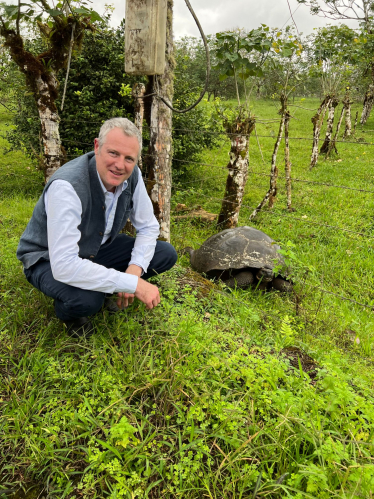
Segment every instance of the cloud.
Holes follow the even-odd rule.
[[[293,22],[291,18],[287,0],[259,0],[255,1],[243,0],[233,0],[229,2],[221,0],[189,0],[206,34],[210,34],[239,27],[253,30],[262,24],[280,28]],[[191,14],[183,0],[174,0],[174,38],[185,36],[199,36],[199,32]],[[299,31],[309,35],[315,27],[319,27],[333,22],[311,15],[308,7],[298,4],[296,0],[289,0],[291,10]],[[114,0],[113,4],[115,8],[112,20],[112,25],[118,25],[124,16],[125,8],[123,0]],[[97,0],[93,3],[93,7],[102,12],[108,0]],[[359,27],[354,23],[350,23],[351,27]]]

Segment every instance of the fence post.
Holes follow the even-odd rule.
[[[168,0],[167,7],[166,58],[164,75],[152,75],[147,90],[147,94],[156,94],[151,97],[147,98],[145,103],[146,109],[145,113],[149,128],[150,140],[148,154],[143,163],[146,167],[147,179],[147,190],[153,204],[155,215],[160,224],[160,239],[170,242],[170,208],[172,176],[171,172],[172,152],[172,112],[157,96],[161,96],[171,104],[173,100],[173,85],[175,61],[173,53],[174,49],[172,34],[173,0]]]
[[[132,89],[132,96],[134,100],[134,123],[139,130],[141,134],[143,129],[144,107],[144,103],[145,85],[141,83],[135,83]],[[139,168],[142,169],[142,158],[140,154],[139,158],[138,163]]]

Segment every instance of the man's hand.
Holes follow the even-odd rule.
[[[142,301],[146,305],[149,310],[157,306],[160,302],[160,297],[158,288],[154,285],[147,282],[146,280],[139,278],[137,287],[135,293],[135,297]]]
[[[121,309],[126,308],[131,304],[133,303],[134,299],[134,294],[127,293],[123,292],[119,292],[117,295],[116,303],[119,308]]]
[[[142,274],[142,269],[136,265],[132,265],[127,268],[126,272],[139,277],[138,284],[136,289],[135,294],[126,293],[124,292],[118,293],[117,302],[117,306],[122,309],[130,304],[132,304],[134,300],[134,296],[144,303],[145,303],[148,309],[152,309],[160,303],[160,298],[159,291],[157,287],[140,278],[141,272]]]
[[[121,292],[119,293],[118,293],[116,302],[118,307],[121,309],[126,308],[131,304],[133,303],[134,299],[134,294],[122,292]],[[130,265],[125,272],[134,275],[140,278],[140,277],[142,273],[142,268],[136,265]]]

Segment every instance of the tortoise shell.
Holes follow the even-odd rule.
[[[261,231],[249,226],[243,226],[225,230],[212,236],[205,241],[199,249],[191,252],[191,264],[195,271],[207,273],[212,270],[242,269],[248,267],[260,269],[264,267],[272,269],[275,265],[274,260],[283,266],[284,262],[282,257],[277,251],[281,248],[268,235]]]

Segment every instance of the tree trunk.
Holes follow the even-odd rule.
[[[347,91],[343,104],[345,108],[345,130],[343,136],[344,140],[352,135],[351,110],[351,108],[352,102],[350,98],[350,93],[351,92]]]
[[[320,149],[320,154],[327,153],[328,151],[329,145],[330,143],[333,130],[334,121],[335,113],[335,108],[336,108],[338,104],[338,100],[334,97],[330,100],[329,107],[327,125],[326,133],[324,142]]]
[[[250,220],[254,219],[258,213],[266,203],[269,200],[269,207],[272,208],[274,204],[277,193],[277,185],[278,169],[276,164],[277,154],[282,137],[285,120],[285,116],[287,111],[287,99],[285,96],[281,96],[281,104],[282,106],[280,111],[281,117],[277,138],[274,147],[272,158],[271,166],[270,183],[270,187],[268,191],[259,205],[255,209],[250,216],[249,219]]]
[[[318,159],[319,151],[319,138],[325,114],[331,100],[331,95],[326,95],[321,104],[317,112],[311,120],[313,124],[313,141],[311,158],[310,169],[312,169],[316,164]]]
[[[166,59],[164,75],[155,75],[150,77],[151,91],[146,93],[157,93],[152,98],[150,108],[145,110],[150,130],[150,143],[147,157],[144,161],[148,175],[147,190],[153,204],[155,215],[160,224],[160,239],[170,242],[170,206],[172,177],[171,173],[172,151],[172,112],[156,95],[161,96],[171,104],[173,100],[173,85],[175,61],[173,54],[174,49],[172,37],[172,18],[173,0],[168,0],[166,47]],[[147,107],[149,101],[145,103]]]
[[[230,135],[231,141],[230,160],[227,166],[229,172],[226,183],[224,199],[223,199],[220,213],[218,219],[217,226],[221,229],[226,229],[236,227],[238,220],[248,174],[248,161],[249,137],[254,128],[255,124],[254,118],[247,118],[242,120],[239,116],[234,124],[226,126],[226,130]]]
[[[143,128],[144,110],[144,103],[145,85],[142,83],[134,83],[132,90],[132,96],[134,100],[134,123],[142,135]],[[128,218],[122,233],[128,234],[133,237],[136,237],[136,230]],[[142,157],[140,152],[139,158],[137,163],[138,167],[142,170]]]
[[[241,105],[239,91],[238,86],[237,77],[235,69],[234,70],[234,77],[236,92],[236,93],[238,104],[239,109]]]
[[[134,100],[134,123],[139,130],[141,134],[143,130],[144,108],[144,103],[145,85],[141,83],[135,83],[132,89],[132,96]],[[142,158],[140,154],[138,161],[138,165],[141,170],[142,168]]]
[[[367,121],[370,115],[374,101],[374,85],[370,84],[368,89],[365,95],[365,97],[363,105],[363,109],[360,121],[361,126],[362,125],[366,124]]]
[[[333,138],[329,144],[326,156],[328,158],[334,149],[337,155],[338,153],[336,145],[336,142],[338,138],[339,133],[346,109],[345,105],[343,105],[341,112],[341,113],[337,126],[335,134]]]
[[[58,84],[56,78],[50,72],[48,84],[43,80],[41,76],[35,79],[35,85],[37,89],[36,103],[41,124],[41,136],[44,154],[44,165],[45,181],[47,182],[53,174],[61,165],[62,154],[61,149],[61,142],[59,132],[59,118],[56,105],[51,96],[52,92],[57,94],[57,90]]]
[[[55,101],[58,95],[58,82],[53,70],[48,70],[42,60],[24,49],[23,40],[20,35],[16,34],[13,30],[2,30],[1,34],[5,37],[6,42],[4,45],[8,47],[12,58],[26,78],[26,83],[33,93],[38,111],[41,124],[41,137],[44,154],[44,160],[43,169],[46,182],[60,166],[63,158],[59,130],[59,117]]]
[[[287,110],[285,113],[284,127],[285,147],[285,174],[286,182],[287,204],[287,209],[290,211],[296,211],[292,208],[291,187],[291,164],[290,160],[289,139],[289,124],[291,116],[289,111]]]
[[[354,125],[354,129],[353,133],[355,134],[357,125],[358,123],[358,111],[356,111],[355,121]]]

